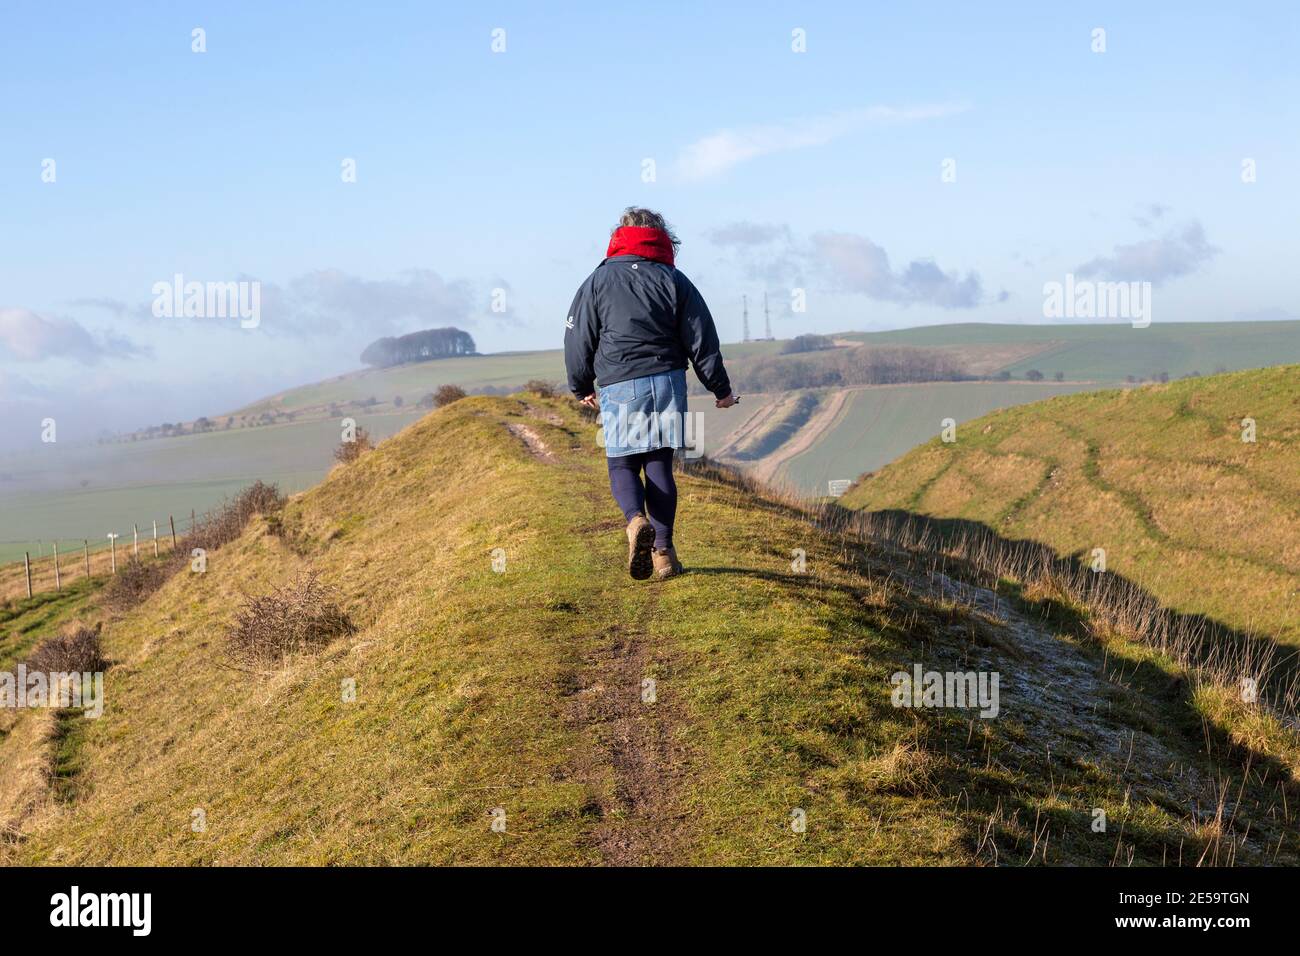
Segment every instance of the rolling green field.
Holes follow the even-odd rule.
[[[998,408],[1013,406],[1096,387],[1082,383],[966,382],[867,387],[852,391],[843,409],[807,450],[790,458],[778,472],[778,479],[789,483],[803,494],[828,494],[828,480],[854,479],[863,473],[873,471],[940,433],[942,419],[952,418],[959,424]]]
[[[1059,370],[1068,379],[1119,383],[1129,376],[1147,380],[1164,371],[1173,379],[1196,372],[1203,374],[1300,362],[1300,321],[1270,322],[1163,323],[1158,318],[1146,329],[1135,329],[1128,325],[1001,325],[978,323],[933,326],[886,332],[843,334],[840,338],[866,343],[923,346],[947,346],[1042,343],[1046,350],[1006,367],[1013,376],[1020,376],[1030,369],[1037,369],[1049,378]]]
[[[201,513],[255,480],[274,482],[287,494],[315,485],[329,469],[342,432],[335,420],[316,420],[132,442],[77,445],[43,445],[40,449],[5,458],[0,467],[0,506],[3,510],[0,546],[0,563],[22,559],[25,550],[34,558],[51,553],[51,540],[60,539],[60,551],[78,550],[87,538],[92,549],[107,547],[107,532],[125,535],[119,546],[130,539],[133,522],[151,535],[153,520],[166,529],[169,515],[175,515],[179,530],[193,510]],[[419,417],[420,411],[386,414],[349,413],[377,439],[389,436]]]

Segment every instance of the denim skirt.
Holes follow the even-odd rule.
[[[684,368],[623,381],[599,388],[599,401],[603,440],[607,457],[614,458],[665,448],[682,448],[686,446],[687,389]]]

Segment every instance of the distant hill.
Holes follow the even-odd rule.
[[[1014,357],[1003,369],[1016,379],[1035,368],[1050,379],[1059,371],[1065,379],[1115,382],[1156,380],[1163,374],[1174,380],[1193,373],[1206,374],[1300,362],[1300,321],[1268,321],[1191,323],[1161,322],[1158,318],[1148,328],[1136,329],[1124,324],[1012,325],[977,323],[930,326],[886,332],[847,333],[840,338],[877,344],[987,348],[994,345],[1032,347],[1032,355]]]
[[[956,441],[947,445],[937,437],[856,483],[840,503],[872,511],[889,509],[983,524],[1005,537],[1040,541],[1061,554],[1088,557],[1094,548],[1104,548],[1109,569],[1136,580],[1169,606],[1300,645],[1300,364],[1128,389],[1071,395],[999,411],[958,426]],[[1246,419],[1254,420],[1254,442],[1242,441]]]

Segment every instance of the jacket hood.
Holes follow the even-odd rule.
[[[668,234],[663,230],[651,227],[623,226],[617,228],[611,236],[605,258],[623,255],[636,255],[672,266],[674,262],[674,249]]]

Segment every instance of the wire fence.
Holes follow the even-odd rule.
[[[112,532],[93,538],[74,539],[70,538],[46,539],[36,542],[35,553],[28,549],[23,557],[0,565],[0,601],[15,601],[46,593],[64,590],[83,580],[116,573],[126,561],[159,557],[174,550],[178,542],[208,516],[208,512],[198,513],[192,510],[189,514],[180,516],[169,515],[163,520],[151,520],[145,525],[134,524],[127,532]]]

